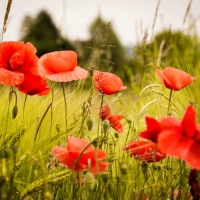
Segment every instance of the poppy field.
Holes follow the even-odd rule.
[[[0,89],[1,93],[0,104],[0,200],[99,200],[103,199],[108,200],[200,200],[200,113],[200,98],[199,94],[200,82],[200,61],[193,66],[187,65],[187,60],[182,60],[170,66],[165,64],[155,65],[138,81],[135,74],[131,74],[133,81],[127,82],[113,72],[99,64],[90,67],[85,63],[78,63],[78,52],[71,50],[60,50],[46,53],[40,57],[36,56],[37,49],[31,42],[15,41],[1,41],[0,46]]]

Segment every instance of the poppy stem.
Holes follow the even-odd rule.
[[[172,89],[170,89],[169,99],[168,108],[167,114],[169,117],[170,113],[170,106],[172,94]]]
[[[65,91],[64,83],[62,81],[62,88],[64,100],[65,112],[65,118],[66,128],[66,132],[67,130],[68,121],[67,118],[67,104],[66,100]]]
[[[23,107],[23,120],[24,118],[25,106],[26,105],[27,97],[28,95],[26,93],[24,102]]]
[[[51,135],[51,131],[53,120],[53,108],[54,94],[54,86],[52,82],[50,82],[51,86],[51,92],[52,96],[51,103],[51,115],[50,128],[50,133]]]
[[[35,135],[34,140],[34,142],[35,144],[36,140],[39,130],[44,119],[49,109],[52,105],[51,103],[50,103],[43,115],[40,121],[37,126]]]
[[[100,107],[100,116],[103,114],[102,113],[102,108],[104,100],[103,101],[104,97],[104,94],[102,94],[101,102]],[[102,117],[99,117],[98,127],[97,134],[97,139],[99,136],[99,132],[100,126],[101,118]]]

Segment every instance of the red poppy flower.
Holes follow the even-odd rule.
[[[123,83],[121,79],[117,76],[111,73],[107,72],[94,71],[93,80],[95,84],[95,89],[100,92],[107,95],[111,95],[115,93],[119,92],[126,89],[128,87],[123,86]]]
[[[160,80],[165,86],[166,88],[177,91],[185,87],[195,80],[195,77],[190,76],[189,74],[181,70],[170,67],[166,67],[162,73],[162,71],[157,69],[156,72]]]
[[[158,147],[162,149],[162,151],[171,156],[177,157],[182,159],[193,168],[200,169],[200,159],[199,155],[200,143],[200,125],[196,124],[196,120],[195,118],[196,116],[194,108],[190,105],[186,110],[186,111],[183,117],[182,121],[170,116],[163,119],[162,119],[160,123],[162,132],[159,134],[158,139]]]
[[[106,104],[102,106],[100,114],[100,118],[104,121],[104,120],[108,120],[112,128],[116,130],[117,132],[122,133],[123,131],[123,126],[121,122],[119,121],[125,117],[122,115],[114,115],[111,111],[107,104]]]
[[[152,142],[157,143],[157,139],[159,134],[161,130],[160,124],[156,119],[148,117],[146,117],[147,130],[143,131],[139,134],[139,136],[152,141]]]
[[[106,162],[102,162],[99,160],[105,159],[107,155],[103,150],[97,149],[95,150],[93,146],[90,145],[83,153],[78,162],[75,169],[74,170],[76,159],[77,161],[78,157],[83,150],[89,143],[85,140],[73,137],[68,137],[68,142],[65,149],[57,146],[53,148],[53,153],[55,157],[59,159],[61,163],[71,170],[80,171],[88,169],[88,161],[90,158],[91,164],[91,171],[94,173],[102,172],[103,171],[108,167],[108,163]],[[96,168],[96,155],[98,159],[98,171]]]
[[[40,96],[45,95],[47,95],[49,93],[50,89],[46,87],[48,86],[47,85],[46,81],[39,76],[30,75],[24,74],[24,81],[20,84],[15,86],[19,87],[18,88],[18,90],[26,94],[30,95],[34,95],[36,94]]]
[[[39,73],[43,78],[54,81],[61,82],[69,82],[74,80],[78,80],[86,78],[88,73],[85,69],[82,68],[77,66],[77,56],[76,52],[72,51],[57,51],[49,53],[43,55],[39,60],[38,69]]]
[[[124,149],[128,152],[130,152],[130,155],[135,157],[138,160],[145,162],[158,162],[166,158],[166,155],[158,148],[154,142],[148,141],[131,141]]]
[[[14,86],[22,83],[24,79],[24,74],[36,75],[40,75],[38,73],[38,57],[34,54],[36,54],[36,50],[34,46],[30,43],[29,42],[25,44],[23,43],[25,42],[4,42],[0,44],[0,83],[4,85]]]

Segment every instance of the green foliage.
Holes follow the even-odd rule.
[[[111,69],[113,69],[114,73],[120,75],[124,73],[123,69],[122,71],[124,65],[126,61],[125,56],[125,52],[124,48],[120,42],[111,24],[104,21],[102,19],[99,15],[91,25],[89,31],[90,29],[90,39],[82,43],[78,50],[80,57],[81,62],[86,63],[90,66],[94,66],[100,70]]]
[[[47,12],[43,10],[34,18],[30,17],[29,15],[25,17],[22,23],[21,34],[21,39],[19,40],[22,40],[26,42],[30,42],[35,46],[37,50],[37,54],[39,57],[46,53],[53,52],[51,51],[66,50],[75,50],[75,48],[67,39],[62,37],[58,29],[53,22],[51,17]]]

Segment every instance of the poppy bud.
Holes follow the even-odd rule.
[[[120,165],[120,169],[122,174],[125,175],[127,174],[127,170],[128,168],[127,164],[121,163]]]
[[[18,107],[15,105],[12,110],[12,119],[15,119],[18,113]]]
[[[90,114],[89,114],[86,119],[86,122],[88,130],[91,131],[93,127],[94,123],[94,119],[92,115]]]
[[[95,191],[97,187],[97,183],[94,176],[91,172],[87,172],[86,176],[85,177],[85,183],[86,189],[90,192],[94,192]]]
[[[117,182],[120,182],[121,180],[121,176],[119,175],[116,176]]]
[[[47,200],[52,200],[52,196],[50,192],[48,190],[44,195],[44,199]]]
[[[58,133],[60,132],[61,126],[60,124],[56,124],[56,129]]]
[[[1,150],[0,153],[0,158],[9,158],[10,154],[9,149],[6,148],[6,149]]]
[[[108,182],[108,178],[109,174],[108,172],[103,172],[101,175],[103,181],[106,183]]]
[[[142,173],[145,175],[147,173],[148,169],[148,164],[143,162],[141,166],[142,170]]]
[[[106,134],[110,127],[110,124],[108,120],[105,120],[103,123],[103,130],[104,134]]]
[[[16,154],[18,150],[18,146],[12,146],[11,148],[13,153]]]
[[[6,181],[6,180],[5,176],[1,175],[0,178],[0,187],[2,187]]]
[[[114,133],[115,138],[119,138],[119,133],[117,132]]]

